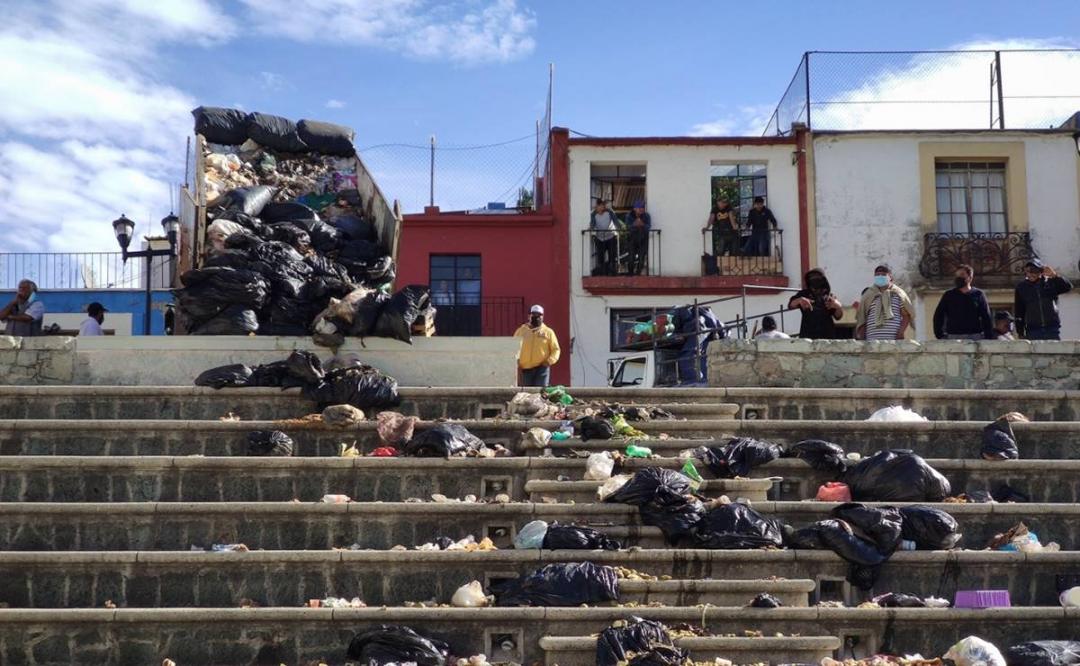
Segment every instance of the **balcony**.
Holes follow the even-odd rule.
[[[933,233],[924,235],[923,253],[919,263],[919,272],[932,287],[951,285],[956,268],[963,264],[971,265],[975,273],[975,284],[984,287],[1011,287],[1022,279],[1024,263],[1038,256],[1032,247],[1030,234],[1025,232],[1005,232],[1001,233]]]

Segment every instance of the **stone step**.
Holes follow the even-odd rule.
[[[952,599],[957,589],[1009,589],[1015,606],[1058,604],[1055,576],[1059,574],[1080,574],[1080,551],[1027,553],[994,551],[900,551],[882,568],[874,590],[863,592],[843,582],[849,565],[831,551],[722,551],[683,549],[644,549],[629,551],[547,551],[514,549],[480,552],[449,551],[329,550],[224,552],[173,551],[0,552],[0,603],[16,608],[102,607],[108,600],[120,606],[145,607],[159,606],[234,607],[247,598],[264,605],[302,604],[312,598],[358,596],[371,606],[432,599],[447,600],[462,583],[477,579],[487,586],[492,580],[520,576],[549,563],[586,561],[635,569],[643,573],[686,580],[722,579],[751,581],[756,589],[764,572],[789,580],[764,582],[789,584],[796,579],[812,580],[813,601],[840,601],[853,605],[889,590]]]
[[[598,501],[597,492],[602,485],[601,481],[582,480],[578,481],[532,480],[526,482],[524,488],[530,502],[539,502],[553,500],[560,502],[590,503]],[[716,497],[727,494],[731,499],[742,498],[755,502],[766,501],[768,492],[772,488],[774,481],[767,478],[759,479],[729,479],[707,480],[702,483],[697,492],[708,497]]]
[[[982,610],[925,609],[742,608],[732,607],[674,608],[520,608],[436,609],[392,608],[351,609],[236,608],[224,609],[0,609],[0,644],[5,648],[5,664],[100,663],[146,666],[168,657],[180,664],[296,663],[323,660],[334,665],[343,663],[348,642],[356,632],[383,624],[410,625],[425,635],[447,641],[457,655],[487,653],[492,660],[530,663],[543,658],[542,637],[599,632],[616,621],[639,616],[672,624],[683,622],[702,625],[711,633],[743,635],[746,630],[807,636],[837,636],[843,643],[858,642],[856,657],[877,652],[942,654],[959,639],[994,628],[992,640],[999,645],[1010,645],[1036,638],[1049,640],[1074,638],[1080,610],[1047,607]]]
[[[322,424],[291,421],[45,420],[13,420],[0,422],[0,455],[246,455],[246,434],[253,430],[283,430],[296,441],[298,456],[336,456],[341,442],[354,442],[366,452],[379,445],[374,421],[362,423],[353,428],[335,429]],[[683,449],[717,442],[700,440],[745,436],[787,444],[810,438],[831,440],[848,450],[868,455],[884,448],[908,448],[927,457],[973,458],[979,451],[982,423],[954,421],[906,423],[888,423],[857,421],[834,421],[674,420],[640,424],[641,429],[654,437],[639,441],[661,455],[673,455]],[[1013,424],[1024,458],[1080,459],[1080,422],[1036,422]],[[531,427],[554,429],[560,425],[555,421],[478,421],[456,421],[490,444],[499,443],[520,454],[531,452],[521,446],[521,433]],[[575,438],[549,444],[551,451],[580,450],[584,451],[621,450],[628,444],[625,439],[579,441]],[[428,421],[417,424],[418,432],[436,425]]]
[[[617,504],[475,503],[358,502],[345,504],[282,502],[133,503],[0,503],[0,550],[171,550],[222,543],[244,543],[253,549],[325,549],[358,543],[360,548],[385,549],[398,545],[415,546],[445,535],[457,540],[471,534],[478,538],[489,537],[500,547],[508,546],[517,528],[534,519],[595,526],[628,546],[663,547],[660,529],[641,525],[636,508]],[[1080,547],[1080,504],[934,504],[955,516],[966,539],[961,544],[980,549],[995,535],[1022,520],[1046,542],[1055,541],[1066,549]],[[835,504],[822,502],[769,502],[754,503],[755,509],[798,527],[826,518]]]
[[[205,387],[139,386],[0,386],[0,419],[148,419],[213,420],[231,412],[246,420],[269,420],[299,417],[317,411],[315,403],[304,397],[298,388],[284,390],[270,387],[237,388],[217,390]],[[429,420],[442,418],[479,419],[497,416],[518,391],[538,392],[538,390],[513,387],[474,388],[470,387],[403,387],[398,390],[402,401],[395,411]],[[736,418],[740,405],[719,400],[721,390],[635,392],[630,396],[614,390],[590,391],[572,393],[583,400],[594,400],[630,406],[661,407],[681,418]]]
[[[470,458],[439,459],[423,458],[322,458],[310,457],[276,458],[175,456],[0,456],[0,501],[14,502],[205,501],[315,501],[327,494],[344,494],[357,501],[403,501],[410,498],[428,499],[437,492],[453,499],[470,495],[492,498],[503,492],[516,501],[531,500],[525,484],[583,478],[586,460],[578,458],[517,457],[488,459]],[[1080,460],[1022,460],[998,462],[931,458],[927,461],[950,480],[955,493],[978,489],[993,490],[1005,483],[1037,502],[1080,502]],[[741,489],[730,494],[764,501],[758,493],[771,483],[773,499],[793,501],[810,498],[829,477],[797,459],[780,459],[754,470],[755,480],[705,481],[705,493],[715,496],[729,492],[725,488],[753,483],[754,490]],[[651,465],[680,470],[684,460],[670,458],[624,459],[616,468],[616,473],[629,473]],[[699,463],[699,471],[708,478],[709,470]]]
[[[841,648],[841,639],[831,636],[766,637],[756,638],[712,636],[677,638],[673,641],[677,647],[689,650],[691,658],[697,662],[725,659],[737,664],[763,663],[768,664],[817,663],[826,657],[830,657]],[[544,636],[538,642],[545,655],[545,663],[550,666],[593,666],[596,662],[597,636]]]

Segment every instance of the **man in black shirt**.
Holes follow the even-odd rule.
[[[1015,287],[1014,310],[1017,332],[1029,340],[1060,340],[1060,330],[1061,324],[1058,306],[1058,296],[1072,290],[1072,284],[1053,269],[1036,258],[1028,261],[1024,267],[1025,280]]]
[[[751,235],[743,249],[743,253],[748,256],[770,256],[771,252],[770,243],[770,224],[772,229],[776,229],[778,225],[777,221],[770,209],[765,206],[763,197],[754,197],[753,205],[748,214],[748,223],[751,229]]]
[[[802,319],[799,331],[799,337],[805,339],[837,339],[835,321],[843,317],[843,308],[831,290],[830,284],[823,270],[819,268],[813,268],[804,275],[804,288],[793,295],[788,304],[789,309],[801,309]]]
[[[944,293],[934,313],[933,324],[935,337],[939,339],[961,339],[972,340],[995,339],[994,326],[989,306],[984,293],[980,290],[972,287],[973,273],[972,266],[961,265],[956,268],[954,279],[956,287]]]

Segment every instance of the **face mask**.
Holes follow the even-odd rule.
[[[889,284],[889,277],[886,275],[874,275],[874,285],[881,288],[887,287]]]
[[[28,298],[26,302],[29,304],[35,302],[37,297],[37,293],[36,292],[32,292]]]
[[[537,316],[532,316],[531,315],[530,320],[531,325],[535,327],[540,325],[541,321],[541,318]]]
[[[823,290],[827,288],[827,285],[825,281],[817,279],[809,281],[808,285],[810,289],[817,290]]]
[[[966,278],[961,277],[955,277],[954,282],[956,288],[964,288],[967,284]]]

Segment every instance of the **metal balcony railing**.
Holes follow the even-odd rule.
[[[655,229],[642,233],[632,230],[622,230],[615,232],[588,229],[582,231],[582,265],[586,276],[633,276],[637,275],[654,276],[661,276],[661,230]]]
[[[0,253],[0,289],[10,290],[16,288],[20,280],[27,279],[34,281],[40,289],[51,290],[114,289],[139,289],[145,287],[146,274],[145,259],[131,259],[124,263],[121,252],[91,252],[87,253]],[[151,289],[169,289],[172,285],[173,259],[168,257],[153,257]]]
[[[703,249],[701,272],[703,276],[758,276],[783,275],[783,229],[771,229],[763,233],[760,237],[742,232],[728,236],[714,235],[713,229],[702,229]]]
[[[982,284],[993,283],[1010,284],[1022,279],[1024,263],[1038,256],[1032,246],[1030,234],[1026,232],[1004,232],[1000,233],[932,233],[924,235],[923,253],[919,263],[920,275],[929,280],[951,280],[958,266],[965,264],[973,267],[976,282]]]

